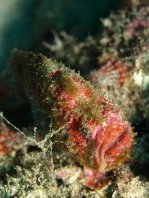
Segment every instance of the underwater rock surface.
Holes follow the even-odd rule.
[[[5,27],[12,20],[6,17],[10,10],[14,11],[20,9],[20,14],[17,19],[15,13],[12,19],[18,27],[20,19],[24,19],[25,13],[30,13],[23,23],[20,29],[20,36],[23,27],[29,26],[30,34],[24,34],[18,38],[18,33],[13,33],[18,39],[22,39],[19,45],[13,37],[9,37],[10,45],[5,47],[1,54],[5,54],[5,58],[1,62],[1,66],[5,65],[10,49],[13,53],[9,59],[9,65],[0,75],[0,111],[4,111],[0,115],[0,197],[5,198],[19,197],[59,198],[63,197],[82,198],[149,198],[149,176],[148,172],[149,160],[149,123],[149,50],[148,46],[149,40],[149,3],[146,1],[130,0],[126,2],[117,10],[102,20],[102,30],[94,17],[99,16],[100,6],[96,6],[96,12],[92,15],[93,19],[84,18],[89,7],[80,8],[84,4],[81,0],[79,7],[72,1],[57,5],[56,1],[45,1],[41,3],[34,1],[14,5],[15,0],[11,5],[6,1],[3,13],[8,23],[4,24],[0,18],[3,36],[12,33]],[[77,27],[70,23],[74,20],[75,10],[83,11]],[[92,25],[89,36],[82,34],[87,27],[85,23]],[[40,20],[31,27],[30,16]],[[51,2],[51,9],[58,7],[57,11],[51,13],[47,8]],[[18,47],[22,50],[26,48],[34,52],[25,52],[11,48]],[[61,15],[56,15],[62,5],[64,9]],[[73,16],[65,18],[70,11]],[[36,34],[39,23],[41,28]],[[22,13],[21,5],[25,5]],[[49,20],[43,22],[44,17]]]

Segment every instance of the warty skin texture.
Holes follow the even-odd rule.
[[[27,89],[29,95],[31,95],[36,102],[40,104],[41,107],[50,119],[51,120],[53,129],[57,129],[63,127],[65,131],[65,135],[61,137],[61,141],[65,142],[70,153],[73,158],[85,167],[88,167],[85,176],[90,175],[93,180],[94,174],[96,178],[96,181],[91,183],[87,182],[89,186],[94,188],[98,187],[99,179],[96,173],[91,174],[91,170],[96,171],[101,175],[106,173],[108,171],[119,166],[130,157],[129,156],[133,142],[133,133],[131,128],[127,122],[122,118],[122,114],[119,108],[104,97],[100,91],[95,89],[79,75],[62,64],[55,61],[51,60],[40,54],[26,53],[18,51],[15,51],[12,56],[13,61],[17,67],[23,83]],[[60,134],[56,134],[59,141]]]

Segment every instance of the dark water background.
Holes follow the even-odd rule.
[[[41,37],[51,30],[64,30],[69,33],[76,36],[78,39],[82,39],[86,36],[92,34],[90,35],[98,34],[100,27],[100,18],[107,16],[110,11],[117,8],[121,0],[92,0],[94,1],[86,0],[27,0],[11,0],[13,1],[5,0],[6,1],[0,0],[0,69],[5,67],[11,50],[15,47],[26,50],[33,50],[33,46],[37,45]]]

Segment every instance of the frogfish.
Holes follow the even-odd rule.
[[[66,132],[65,137],[61,139],[67,144],[67,148],[71,155],[78,163],[84,167],[84,176],[86,179],[86,184],[92,188],[100,188],[104,182],[104,177],[107,172],[120,166],[129,158],[134,139],[134,135],[131,127],[125,119],[119,107],[105,97],[101,90],[97,90],[93,86],[77,73],[63,64],[47,58],[41,54],[35,54],[31,52],[24,52],[16,50],[12,53],[13,60],[18,69],[22,81],[27,90],[28,94],[35,100],[49,117],[52,123],[52,128],[57,129],[63,127]]]

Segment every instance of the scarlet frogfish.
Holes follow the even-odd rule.
[[[27,53],[17,51],[13,53],[13,60],[19,71],[22,80],[29,93],[35,101],[39,103],[41,107],[51,119],[53,128],[56,129],[64,127],[66,134],[63,140],[67,145],[69,151],[74,159],[86,168],[85,176],[86,176],[88,185],[94,188],[100,186],[94,180],[98,181],[98,173],[102,175],[108,171],[119,166],[125,162],[129,157],[133,142],[133,133],[131,128],[123,117],[120,108],[104,97],[101,90],[97,90],[88,82],[84,80],[81,76],[62,64],[47,58],[41,54],[35,54],[31,52]]]

